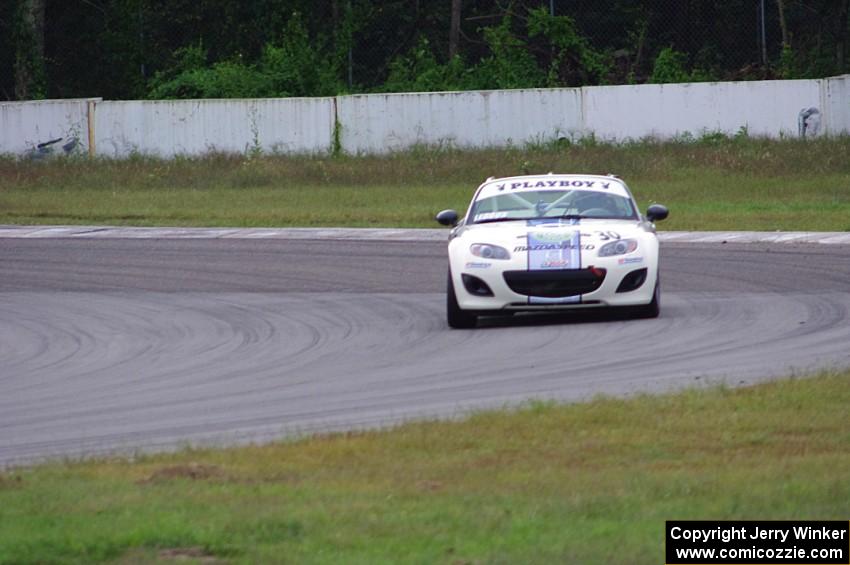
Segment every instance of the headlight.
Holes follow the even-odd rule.
[[[598,256],[603,257],[622,255],[635,251],[638,247],[638,242],[634,239],[622,239],[607,243],[599,249]]]
[[[476,243],[471,245],[470,248],[471,253],[476,256],[488,259],[496,259],[505,260],[510,259],[510,255],[508,251],[501,247],[493,245]]]

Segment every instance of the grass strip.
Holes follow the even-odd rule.
[[[459,422],[408,423],[391,430],[328,435],[267,445],[220,450],[193,450],[136,459],[47,464],[0,473],[0,563],[141,563],[193,559],[197,562],[380,563],[662,563],[665,519],[847,519],[850,496],[850,371],[734,389],[719,387],[627,399],[603,398],[570,406],[534,401],[519,409],[479,413]]]
[[[616,173],[627,181],[643,208],[656,201],[671,208],[671,218],[659,226],[665,230],[741,230],[850,231],[850,137],[809,140],[776,140],[708,135],[686,142],[645,141],[618,145],[599,144],[591,139],[573,144],[540,144],[523,147],[466,151],[449,148],[420,148],[386,156],[302,156],[213,154],[197,158],[160,159],[138,155],[125,160],[70,158],[36,161],[0,157],[0,224],[95,224],[152,226],[269,227],[302,226],[401,227],[436,227],[432,216],[444,207],[464,210],[476,186],[487,177],[550,172]]]

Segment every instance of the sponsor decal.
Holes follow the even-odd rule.
[[[571,239],[573,232],[566,233],[561,231],[555,231],[551,232],[539,232],[535,233],[535,240],[539,242],[553,243],[557,242],[558,243]]]
[[[551,232],[527,232],[527,258],[528,270],[578,269],[581,265],[581,251],[582,247],[580,230],[576,229],[555,234]],[[537,304],[579,302],[581,297],[576,296],[561,298],[551,298],[528,296],[529,304]],[[552,237],[557,234],[557,238]]]
[[[484,212],[475,215],[472,221],[477,222],[487,220],[502,219],[508,216],[508,212]]]
[[[528,256],[527,258],[529,270],[560,268],[579,268],[580,264],[581,237],[578,229],[568,232],[563,232],[554,237],[551,232],[528,232],[527,239]]]
[[[488,269],[492,267],[492,263],[482,262],[468,262],[465,264],[465,268],[470,269]]]
[[[525,189],[550,188],[565,188],[569,187],[582,188],[587,188],[600,187],[606,190],[610,188],[610,182],[581,180],[540,180],[538,181],[532,181],[516,182],[497,185],[497,189],[501,191],[508,187],[512,190]]]
[[[644,259],[643,257],[634,257],[630,258],[620,258],[618,261],[619,265],[638,264],[643,263]]]

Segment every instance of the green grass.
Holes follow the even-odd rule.
[[[662,563],[665,519],[847,519],[850,496],[850,372],[735,389],[715,388],[628,399],[605,398],[570,406],[535,402],[519,410],[481,413],[459,422],[410,423],[391,430],[322,436],[258,447],[192,451],[124,460],[50,464],[0,473],[0,563],[125,563],[168,562],[176,557],[254,563]]]
[[[618,145],[597,144],[590,139],[578,144],[542,144],[521,148],[462,151],[449,148],[421,148],[387,156],[259,156],[223,155],[165,160],[139,156],[124,160],[59,159],[42,163],[0,157],[0,224],[83,224],[197,226],[336,226],[437,227],[432,216],[443,208],[465,209],[476,186],[486,177],[549,172],[617,173],[628,182],[643,208],[654,201],[669,205],[672,217],[659,226],[666,230],[720,230],[724,229],[850,231],[850,138],[775,141],[742,137],[707,136],[692,142],[643,142]]]

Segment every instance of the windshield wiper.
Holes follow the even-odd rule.
[[[513,221],[525,221],[525,218],[511,218],[505,217],[507,218],[489,218],[473,221],[473,224],[478,224],[498,222]]]
[[[607,215],[594,215],[572,214],[568,214],[566,215],[555,217],[561,219],[593,219],[616,220],[630,220],[634,218],[611,214]]]

